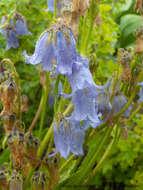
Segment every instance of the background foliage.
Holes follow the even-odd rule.
[[[88,45],[87,56],[90,60],[92,73],[97,84],[104,84],[114,72],[118,66],[115,61],[117,53],[117,48],[121,48],[134,47],[135,43],[135,36],[134,34],[137,28],[142,25],[142,17],[136,13],[133,8],[136,0],[122,0],[118,1],[112,0],[103,0],[99,7],[100,19],[100,23],[98,27],[96,22]],[[128,122],[126,129],[119,138],[119,142],[114,144],[107,159],[104,162],[96,176],[90,181],[90,185],[94,185],[98,188],[114,190],[123,189],[127,190],[131,188],[138,189],[143,189],[143,129],[142,131],[143,115],[141,111],[140,113],[135,115],[131,122]],[[23,55],[23,51],[26,50],[29,55],[33,53],[36,41],[38,37],[45,29],[49,27],[52,21],[53,17],[52,13],[43,11],[47,8],[46,0],[22,0],[18,3],[17,10],[23,15],[24,15],[28,24],[28,28],[31,32],[33,36],[25,36],[20,38],[20,47],[17,49],[10,49],[9,51],[5,51],[5,39],[0,33],[0,60],[7,57],[13,61],[19,74],[20,78],[22,93],[27,95],[29,98],[29,108],[27,112],[23,113],[22,118],[25,123],[27,129],[32,121],[38,107],[41,95],[41,86],[38,71],[40,68],[28,65],[24,62]],[[87,162],[89,161],[92,155],[91,152],[94,152],[99,145],[100,140],[102,140],[103,136],[102,132],[99,132],[94,139],[90,139],[87,146],[88,152],[86,159],[82,165],[85,167]],[[4,15],[9,13],[15,6],[16,0],[0,0],[0,18]],[[71,176],[75,163],[73,161],[69,168],[63,172],[61,179],[61,186],[65,183],[72,183],[75,175]],[[43,134],[44,134],[52,120],[53,110],[47,103],[47,108]],[[0,166],[6,161],[9,161],[9,150],[7,147],[0,156]],[[81,30],[85,23],[88,29],[89,22],[84,23],[83,17],[80,20],[78,43],[78,49],[82,39]],[[4,134],[2,126],[1,126],[0,140],[2,143]],[[34,133],[37,134],[39,125],[39,119],[34,129]],[[97,162],[100,158],[100,154],[96,159]],[[106,146],[104,148],[106,151]]]

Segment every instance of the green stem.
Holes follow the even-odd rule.
[[[57,8],[57,0],[54,0],[54,17],[56,20]]]
[[[116,90],[116,86],[118,81],[119,75],[119,63],[118,65],[117,72],[116,72],[113,85],[112,92],[110,100],[111,104],[112,102],[112,100],[115,94]]]
[[[43,96],[42,94],[39,106],[35,116],[28,130],[28,132],[31,132],[37,121],[40,115],[42,109],[43,101]]]
[[[129,106],[130,106],[134,99],[139,89],[139,86],[136,85],[134,90],[131,96],[128,100],[128,101],[125,105],[120,111],[121,112],[119,112],[115,115],[115,119],[117,119],[121,114],[122,116],[122,112],[123,114]],[[142,81],[143,77],[143,71],[141,71],[137,80],[137,83],[136,84],[141,81]]]
[[[44,121],[46,112],[47,104],[46,106],[47,103],[48,95],[50,87],[50,83],[49,74],[47,71],[46,76],[46,87],[44,88],[43,86],[43,97],[42,106],[42,110],[40,124],[40,131],[39,132],[41,137],[41,134],[43,129]]]
[[[7,14],[7,22],[3,25],[0,27],[0,30],[6,27],[9,23],[12,15],[16,12],[16,8],[12,10],[8,16]]]
[[[106,130],[106,132],[103,139],[102,140],[102,141],[98,148],[96,152],[91,159],[89,163],[86,167],[86,168],[83,169],[80,173],[80,175],[77,181],[80,183],[83,183],[81,182],[85,179],[84,178],[90,171],[94,165],[97,157],[100,152],[101,152],[104,145],[111,132],[113,128],[112,127],[108,127]]]
[[[97,165],[89,176],[84,183],[85,184],[87,184],[88,183],[91,178],[92,180],[93,175],[94,177],[97,171],[98,171],[102,164],[105,160],[109,154],[110,151],[112,147],[114,142],[115,142],[116,138],[116,137],[118,133],[116,132],[115,136],[114,137],[111,141],[105,152],[100,160]],[[118,129],[119,128],[115,129],[118,130]]]
[[[136,114],[137,113],[138,113],[143,106],[143,103],[142,103],[139,105],[138,106],[135,111],[131,114],[127,121],[127,122],[131,120]]]
[[[54,89],[54,113],[56,113],[58,105],[58,91],[60,79],[60,75],[58,75],[56,81]]]
[[[29,170],[28,175],[27,175],[25,180],[24,183],[24,188],[22,189],[27,189],[28,183],[29,185],[29,179],[30,181],[33,171],[34,173],[35,168],[31,168],[30,166]]]
[[[91,2],[89,12],[89,18],[90,16],[88,31],[87,30],[87,35],[85,37],[85,41],[84,39],[83,44],[81,48],[82,48],[81,54],[82,53],[83,55],[87,55],[86,54],[88,47],[89,42],[92,32],[94,24],[94,20],[97,15],[98,11],[98,5],[97,7],[98,3],[94,0],[91,0]]]
[[[69,159],[63,164],[59,170],[60,173],[63,172],[64,169],[69,165],[71,161],[75,159],[76,156],[75,155],[71,155]]]

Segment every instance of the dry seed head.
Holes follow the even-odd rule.
[[[135,7],[134,5],[134,10],[142,14],[143,14],[143,0],[136,0]]]
[[[27,134],[26,134],[24,138],[25,146],[25,151],[27,155],[30,155],[31,159],[29,160],[30,164],[32,167],[36,167],[37,165],[37,161],[34,159],[37,159],[37,152],[39,144],[39,139],[31,134],[29,133]]]
[[[3,124],[4,124],[4,128],[6,132],[7,136],[13,129],[15,124],[16,118],[16,117],[15,113],[14,113],[10,115],[8,115],[8,114],[4,112],[2,116]]]
[[[18,172],[14,170],[11,176],[10,175],[9,189],[10,190],[22,190],[23,181],[21,176]]]
[[[49,185],[48,176],[42,172],[38,171],[37,173],[36,171],[32,177],[32,181],[31,179],[32,186],[34,190],[47,190],[47,189]]]
[[[24,144],[23,146],[24,140],[24,136],[23,131],[22,131],[15,129],[12,131],[11,132],[8,137],[8,144],[10,148],[13,160],[14,167],[17,171],[18,170],[24,167],[25,163],[24,162]]]
[[[74,11],[79,13],[80,15],[84,15],[87,10],[88,9],[90,4],[90,0],[72,0],[73,4],[73,9]]]
[[[0,97],[3,107],[3,112],[7,112],[10,116],[14,111],[14,107],[17,93],[17,88],[15,82],[13,81],[9,78],[9,79],[2,83],[0,89]]]
[[[1,167],[0,170],[0,187],[2,187],[2,189],[7,190],[8,188],[8,176],[9,174],[6,168],[5,167]]]

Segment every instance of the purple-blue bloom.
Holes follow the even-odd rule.
[[[115,116],[123,107],[124,107],[127,102],[126,98],[122,95],[120,93],[119,95],[115,95],[112,102],[113,112]],[[131,109],[132,109],[132,106],[129,106],[127,110],[122,114],[124,117],[129,117]]]
[[[81,127],[79,122],[67,120],[65,120],[60,122],[59,126],[58,126],[55,124],[53,128],[54,132],[54,140],[56,149],[57,150],[55,151],[60,153],[62,157],[67,158],[70,152],[77,155],[82,154],[83,154],[83,150],[84,136],[85,130]]]
[[[18,36],[21,35],[22,35],[22,36],[26,34],[27,35],[28,35],[32,34],[28,31],[27,26],[25,20],[23,16],[17,13],[16,13],[14,18],[12,18],[16,20],[10,20],[10,23],[6,24],[8,25],[4,27],[4,28],[0,30],[0,34],[1,33],[6,37],[7,41],[6,50],[8,50],[12,47],[13,48],[18,48],[19,46]],[[3,26],[7,21],[7,17],[5,16],[3,16],[1,22],[1,26]]]
[[[18,35],[17,35],[15,30],[9,23],[7,26],[0,30],[1,33],[5,36],[7,40],[6,39],[7,44],[6,46],[6,50],[8,50],[12,47],[14,48],[18,48],[19,44],[18,39]],[[2,26],[7,22],[7,18],[4,16],[3,15],[1,22],[1,26]]]
[[[27,35],[31,35],[31,34],[28,30],[26,22],[24,17],[21,15],[17,13],[16,13],[15,17],[16,23],[15,24],[13,23],[14,26],[17,34],[22,36]]]
[[[70,29],[64,28],[66,29],[61,30],[61,29],[58,30],[56,36],[56,50],[57,56],[56,54],[57,68],[57,73],[63,74],[64,75],[68,75],[72,74],[72,71],[74,63],[77,61],[78,55],[76,48],[76,43],[73,35]],[[65,35],[64,36],[64,31],[67,34]]]
[[[62,9],[62,7],[66,6],[68,2],[69,4],[70,0],[57,0],[57,9],[60,10]],[[44,11],[49,11],[54,12],[54,0],[47,0],[47,2],[48,8]]]
[[[55,70],[55,74],[71,75],[74,67],[79,64],[79,59],[84,60],[78,54],[76,50],[76,43],[73,35],[71,31],[71,30],[64,26],[56,31],[52,30],[46,32],[41,35],[36,44],[34,55],[30,56],[28,56],[25,51],[24,53],[27,63],[34,64],[42,63],[44,71],[45,70],[51,71]],[[56,43],[55,41],[56,38]]]
[[[54,12],[54,0],[47,0],[48,7],[49,8],[44,11],[49,11]]]
[[[105,121],[109,118],[112,108],[112,106],[110,102],[110,96],[108,91],[105,91],[105,89],[101,89],[103,90],[98,90],[98,95],[95,101],[96,101],[96,106],[99,114],[100,112],[102,115],[103,117],[104,115],[104,121]]]
[[[13,28],[10,27],[10,28],[5,29],[7,30],[6,33],[7,40],[6,43],[7,41],[6,50],[9,50],[12,46],[14,48],[18,48],[19,46],[18,37]]]
[[[42,63],[43,69],[45,70],[52,71],[53,67],[53,62],[55,58],[55,48],[53,43],[51,42],[53,41],[47,42],[49,41],[49,37],[50,33],[48,32],[46,32],[42,34],[37,41],[34,54],[32,56],[28,56],[25,51],[24,54],[26,61],[27,62],[30,64],[36,65],[37,64]]]

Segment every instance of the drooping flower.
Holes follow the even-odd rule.
[[[54,0],[47,0],[48,8],[44,11],[49,11],[54,12]]]
[[[9,24],[7,24],[7,26],[0,30],[1,33],[5,36],[7,40],[6,41],[7,45],[6,46],[6,50],[8,50],[12,47],[14,48],[18,48],[19,44],[18,39],[18,35],[16,33],[15,28],[14,28]],[[4,16],[3,15],[1,22],[1,26],[2,26],[7,22],[7,18]]]
[[[56,150],[56,152],[60,152],[61,156],[62,157],[67,158],[68,154],[69,156],[70,150],[70,134],[71,136],[70,128],[63,125],[65,124],[62,122],[61,121],[58,127],[56,124],[55,124],[53,128],[54,132],[54,139]]]
[[[101,113],[103,117],[104,122],[105,121],[109,118],[112,108],[112,106],[110,102],[110,96],[108,91],[105,91],[105,89],[100,89],[102,90],[98,90],[98,95],[95,101],[96,101],[96,106],[99,114],[100,113]]]
[[[108,83],[104,86],[100,86],[96,85],[93,79],[90,71],[88,65],[88,60],[80,57],[79,60],[73,68],[73,71],[71,75],[68,75],[68,80],[72,89],[72,93],[68,95],[64,94],[62,95],[66,98],[72,98],[72,99],[71,103],[74,104],[74,110],[70,117],[71,117],[72,120],[80,121],[84,120],[88,120],[93,128],[96,128],[101,122],[101,115],[102,115],[99,95],[99,90],[101,91],[105,88],[106,88],[109,83]],[[106,100],[106,104],[108,104],[108,100]]]
[[[59,122],[61,123],[57,127],[56,123],[53,128],[54,132],[54,139],[56,150],[56,152],[60,152],[61,156],[65,158],[67,158],[70,152],[71,152],[76,155],[83,154],[83,151],[84,135],[86,128],[87,130],[86,126],[84,130],[84,127],[83,129],[79,122],[75,121],[67,120]]]
[[[70,0],[57,0],[56,2],[57,6],[56,7],[58,16],[60,13],[62,8],[67,5],[68,2],[69,4]],[[47,0],[47,2],[48,8],[44,11],[49,11],[54,12],[54,0]]]
[[[55,58],[55,48],[53,43],[52,42],[51,40],[49,43],[50,34],[51,36],[50,32],[46,32],[42,34],[37,41],[34,54],[32,56],[28,56],[25,51],[24,54],[26,61],[27,62],[30,64],[36,65],[37,64],[42,63],[43,69],[46,70],[51,71],[53,67],[53,62]]]
[[[14,21],[13,24],[15,28],[17,34],[22,36],[27,35],[31,35],[31,34],[28,30],[26,22],[24,16],[20,15],[22,14],[16,13],[14,17]]]
[[[53,25],[49,31],[47,31],[41,35],[36,44],[35,51],[33,55],[32,56],[28,56],[25,51],[25,53],[24,54],[27,62],[31,64],[35,64],[42,63],[44,71],[45,70],[51,71],[55,70],[55,73],[58,74],[68,75],[72,74],[73,66],[76,62],[77,61],[79,56],[76,50],[76,43],[73,35],[69,28],[64,25],[63,25],[59,27],[59,25]]]
[[[76,61],[78,57],[78,54],[76,48],[76,43],[73,35],[71,31],[71,30],[66,27],[63,28],[58,30],[56,36],[56,45],[57,59],[56,57],[57,65],[57,72],[61,74],[68,75],[72,74],[72,71],[73,65]]]
[[[7,27],[6,30],[6,35],[7,41],[6,39],[7,45],[6,46],[6,50],[9,50],[12,46],[14,48],[18,48],[19,46],[18,37],[16,33],[12,27]]]
[[[1,26],[3,26],[7,23],[7,25],[3,28],[0,30],[0,34],[1,33],[6,37],[7,41],[6,50],[8,50],[12,47],[13,48],[18,48],[19,46],[18,36],[20,35],[24,36],[22,35],[30,35],[32,34],[28,31],[25,19],[24,18],[21,14],[17,13],[16,13],[12,19],[11,19],[9,23],[8,24],[7,21],[7,17],[5,16],[3,16],[1,22]]]
[[[122,95],[120,94],[116,95],[113,97],[112,105],[113,109],[114,116],[115,115],[124,107],[127,102],[126,98]],[[122,115],[125,117],[129,117],[131,109],[132,109],[132,105],[131,107],[130,105]]]

